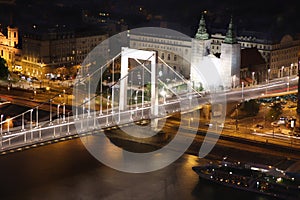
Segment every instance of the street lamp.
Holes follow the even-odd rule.
[[[244,99],[244,82],[242,82],[242,102]]]
[[[288,80],[287,85],[287,92],[289,92],[289,77],[288,75],[287,80]]]
[[[31,109],[30,112],[30,126],[31,136],[31,140],[33,140],[32,124],[33,122],[32,117],[33,109]]]
[[[110,96],[107,96],[107,109],[106,107],[107,112],[106,123],[108,126],[108,109]]]
[[[58,124],[60,122],[59,117],[60,112],[59,111],[60,104],[58,104],[57,107],[57,116]]]
[[[137,89],[136,94],[134,100],[135,100],[136,108],[137,109],[138,109],[137,105],[138,101],[138,91]]]
[[[2,137],[3,126],[2,124],[3,120],[3,116],[5,115],[1,114],[1,122],[0,120],[1,126],[1,135]]]
[[[255,77],[255,72],[252,72],[252,84],[254,85],[255,78],[254,75]]]
[[[50,112],[49,121],[49,125],[52,125],[52,99],[48,100],[50,101]]]
[[[38,128],[39,123],[38,119],[39,121],[38,114],[38,107],[36,107],[36,128]]]
[[[65,121],[65,103],[63,103],[63,124]]]

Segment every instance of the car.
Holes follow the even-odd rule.
[[[287,118],[285,117],[280,117],[280,118],[277,122],[278,125],[282,125],[286,124],[286,122]]]
[[[270,124],[274,127],[279,127],[279,126],[277,122],[273,122]]]
[[[211,123],[205,123],[205,126],[212,127],[214,125]]]
[[[264,128],[263,125],[259,124],[256,124],[256,128],[263,129]]]
[[[296,137],[300,137],[300,133],[299,132],[295,132],[292,134]]]

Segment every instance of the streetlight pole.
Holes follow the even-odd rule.
[[[67,102],[66,101],[65,94],[65,90],[63,90],[63,95],[64,99],[63,104],[63,122],[65,122],[65,107]]]
[[[50,99],[50,114],[49,121],[49,125],[52,125],[52,99]]]
[[[33,109],[31,109],[30,112],[30,126],[31,136],[31,140],[33,140],[32,124],[33,122],[32,117]]]
[[[244,99],[244,82],[242,82],[242,102]]]
[[[138,91],[137,89],[135,97],[136,109],[137,111],[138,107],[137,105],[138,103]]]
[[[1,123],[0,121],[1,125],[1,135],[2,137],[3,130],[3,126],[2,121],[3,123],[3,116],[5,115],[1,114]]]
[[[143,70],[145,70],[143,66],[142,70],[143,68],[142,79],[142,119],[144,116],[144,108],[143,110],[144,106],[144,88],[145,84],[144,81],[145,71]]]
[[[106,123],[108,126],[108,112],[109,100],[110,96],[107,96],[107,109],[106,107],[107,112]]]
[[[255,72],[252,72],[252,83],[254,86],[255,78]]]
[[[114,113],[114,91],[115,87],[113,85],[112,87],[112,98],[111,103],[112,113]]]
[[[268,69],[267,80],[266,93],[267,95],[267,90],[269,86],[270,76],[270,70],[272,69]]]
[[[65,103],[63,103],[63,122],[65,122]]]
[[[100,80],[100,103],[99,101],[100,105],[100,111],[99,115],[100,115],[104,114],[102,112],[102,103],[103,97],[102,82],[103,81],[102,78],[103,77],[102,70],[102,66],[101,68],[100,72],[101,70],[101,74],[100,77],[101,75]]]
[[[287,85],[287,92],[289,92],[289,77],[288,75],[287,80],[288,80]]]
[[[38,107],[36,107],[36,126],[38,129],[38,123],[39,125],[38,119],[39,121],[38,114]]]
[[[60,119],[59,114],[60,114],[59,110],[60,104],[58,104],[57,107],[57,115],[58,125],[60,123]]]
[[[91,104],[90,100],[91,102],[91,98],[90,94],[91,96],[90,91],[90,75],[88,75],[88,117],[90,117],[90,107],[91,109],[90,102]]]

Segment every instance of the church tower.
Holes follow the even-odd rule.
[[[209,35],[207,32],[206,25],[203,13],[200,20],[200,21],[198,30],[195,36],[192,40],[191,62],[190,76],[190,80],[192,85],[192,87],[196,88],[203,87],[202,83],[199,82],[199,79],[197,71],[199,70],[198,68],[200,67],[199,64],[203,59],[203,57],[209,55],[210,51],[211,44],[211,40],[209,39]]]
[[[230,89],[228,88],[233,88],[239,86],[240,78],[240,73],[241,51],[241,46],[237,42],[236,36],[234,31],[234,27],[232,17],[231,18],[230,23],[224,40],[222,44],[221,45],[221,55],[220,60],[221,58],[222,67],[221,72],[224,78],[224,80],[223,78],[225,88]]]
[[[7,27],[8,33],[8,46],[12,47],[16,47],[18,44],[18,28],[10,26]]]

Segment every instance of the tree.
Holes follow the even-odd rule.
[[[279,117],[282,113],[282,108],[280,103],[276,103],[272,105],[271,108],[268,113],[267,112],[266,118],[268,121],[272,121],[278,119]]]
[[[245,112],[247,116],[256,116],[258,114],[259,110],[259,105],[257,101],[257,100],[252,99],[248,101],[245,101],[242,107],[241,106],[241,111],[244,111]]]
[[[9,73],[8,68],[6,61],[2,58],[0,56],[0,79],[5,80],[7,80],[8,76]]]

